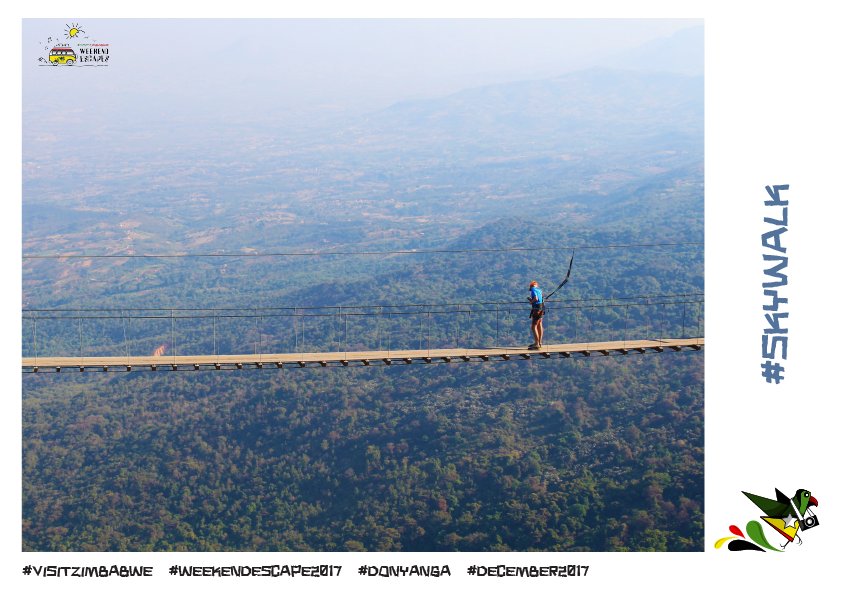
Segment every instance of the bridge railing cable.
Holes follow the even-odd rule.
[[[284,307],[204,308],[195,307],[74,309],[70,308],[23,309],[23,325],[31,327],[31,341],[24,342],[23,355],[114,355],[261,354],[385,349],[398,350],[512,345],[530,342],[527,302],[487,301],[474,303]],[[703,293],[682,293],[598,299],[571,299],[548,302],[545,318],[545,343],[555,343],[665,337],[703,337]]]

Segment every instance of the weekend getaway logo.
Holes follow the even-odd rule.
[[[46,42],[39,42],[46,53],[38,57],[38,61],[41,66],[107,66],[110,56],[110,44],[101,42],[89,36],[86,30],[79,23],[65,24],[65,29],[62,35],[48,37]]]
[[[812,512],[811,507],[818,507],[818,500],[807,490],[799,488],[793,496],[789,497],[777,488],[775,490],[776,499],[771,499],[744,491],[742,493],[758,507],[765,514],[759,518],[780,534],[777,538],[778,548],[773,545],[764,534],[764,527],[756,520],[749,521],[746,525],[746,535],[735,525],[730,525],[729,530],[734,534],[719,539],[714,543],[717,550],[727,543],[729,551],[772,551],[781,552],[796,539],[798,545],[803,544],[799,532],[818,527],[819,523],[817,516]]]

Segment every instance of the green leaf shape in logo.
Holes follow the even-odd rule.
[[[757,520],[752,520],[747,523],[746,530],[749,537],[759,545],[773,551],[781,552],[781,550],[771,545],[766,538],[761,525]]]

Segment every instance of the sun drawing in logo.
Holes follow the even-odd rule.
[[[67,29],[66,30],[66,38],[69,39],[77,37],[80,33],[84,33],[84,30],[81,29],[79,24],[78,23],[71,25],[66,25]]]

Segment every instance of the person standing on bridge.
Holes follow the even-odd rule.
[[[531,281],[530,286],[530,295],[528,300],[531,304],[531,311],[530,315],[531,321],[531,331],[535,342],[527,348],[533,350],[541,348],[543,335],[543,325],[542,321],[544,313],[543,294],[536,281]]]

